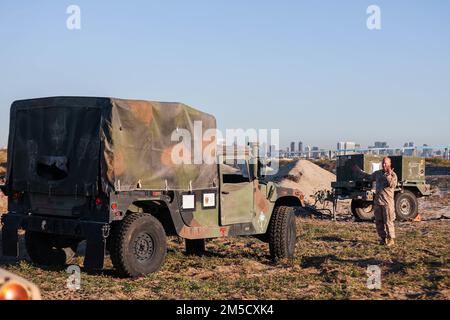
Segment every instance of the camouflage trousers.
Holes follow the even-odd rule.
[[[378,235],[383,239],[389,238],[391,239],[395,239],[395,228],[394,224],[395,218],[395,210],[394,206],[386,205],[377,205],[377,203],[374,207],[375,222]]]

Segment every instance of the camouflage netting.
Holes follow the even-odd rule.
[[[106,192],[114,190],[153,189],[188,190],[215,188],[218,179],[216,164],[177,164],[172,161],[172,150],[180,150],[181,140],[172,141],[172,133],[183,129],[191,134],[191,153],[197,145],[194,141],[194,123],[200,120],[203,133],[207,130],[216,128],[216,121],[214,117],[179,103],[169,103],[101,98],[67,97],[56,97],[18,101],[11,108],[9,147],[12,159],[8,164],[8,185],[15,190],[66,195],[76,194],[87,195],[97,192],[100,172],[102,190]],[[196,139],[201,153],[207,147],[215,157],[215,140],[203,141],[201,136]]]

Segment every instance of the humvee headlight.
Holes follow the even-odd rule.
[[[30,300],[30,296],[27,289],[23,286],[20,284],[11,281],[3,285],[0,289],[0,300]]]

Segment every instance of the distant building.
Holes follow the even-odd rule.
[[[311,158],[311,148],[310,146],[306,146],[305,148],[305,152],[306,158]]]
[[[292,153],[295,152],[295,142],[291,142],[290,148],[290,152]]]
[[[319,158],[320,156],[320,151],[319,147],[315,146],[313,146],[311,150],[311,157],[315,159]]]
[[[433,150],[432,148],[428,148],[428,145],[427,144],[423,144],[423,147],[421,155],[422,157],[429,158],[433,157]]]
[[[275,145],[270,145],[269,148],[269,152],[268,150],[269,157],[276,156],[278,155],[279,151],[279,149],[278,151]]]
[[[301,153],[303,152],[303,142],[300,141],[298,144],[298,152]]]
[[[340,155],[354,154],[355,152],[356,147],[356,143],[354,142],[338,142],[337,145],[337,154]]]
[[[404,149],[403,154],[408,156],[412,156],[416,155],[415,145],[414,142],[408,142],[404,144]]]
[[[389,148],[388,144],[387,143],[387,142],[376,141],[374,144],[374,148],[385,149]]]
[[[372,149],[376,149],[371,152],[371,153],[376,154],[390,154],[390,152],[386,149],[389,149],[389,146],[387,142],[381,141],[376,141],[373,146],[370,146],[367,148]]]

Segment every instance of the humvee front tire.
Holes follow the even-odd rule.
[[[270,255],[272,260],[276,262],[281,259],[291,259],[294,257],[296,244],[296,224],[294,210],[292,207],[284,206],[278,206],[274,208],[268,231]]]
[[[357,221],[372,221],[375,219],[374,212],[373,203],[368,201],[356,200],[352,200],[351,206],[351,210],[354,216]]]
[[[406,221],[411,220],[417,217],[418,213],[418,201],[416,196],[410,191],[406,190],[401,193],[397,193],[395,196],[395,204],[396,218],[400,221]]]
[[[127,277],[137,277],[158,271],[164,262],[167,250],[166,235],[163,227],[159,221],[150,214],[142,213],[136,213],[126,217],[117,225],[112,230],[110,248],[110,254],[113,265],[120,274]]]
[[[64,267],[75,256],[79,242],[79,240],[57,235],[27,230],[25,234],[25,246],[28,254],[32,262],[40,265],[54,267]]]

